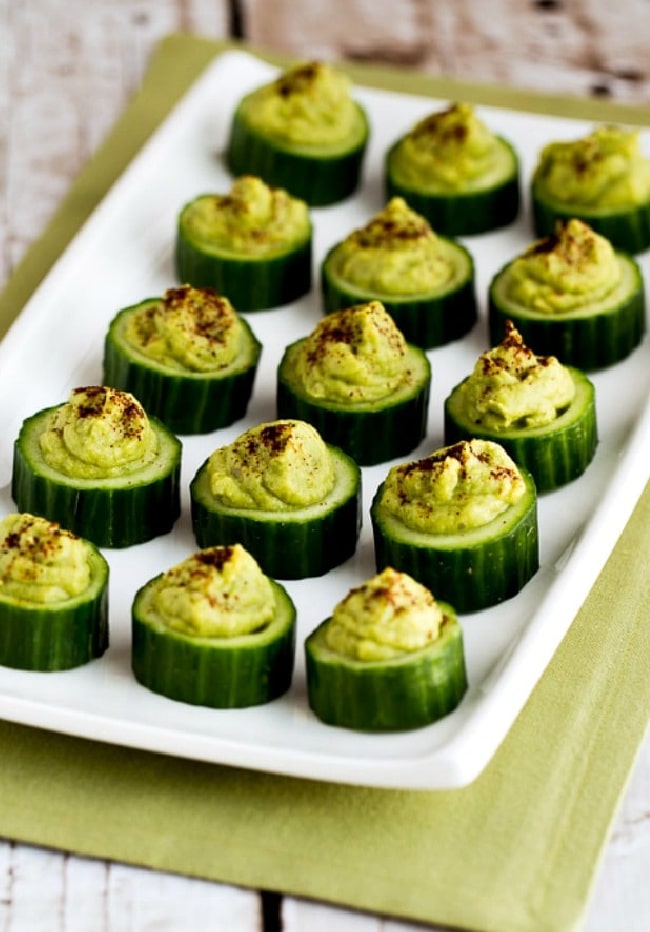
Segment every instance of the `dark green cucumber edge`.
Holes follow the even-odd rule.
[[[422,349],[409,343],[409,351],[427,377],[419,378],[408,395],[394,395],[379,402],[346,406],[311,399],[292,380],[289,373],[291,356],[303,340],[299,340],[287,347],[277,370],[276,406],[278,418],[295,418],[311,423],[327,442],[342,448],[360,465],[373,465],[406,455],[412,451],[426,435],[431,375],[430,363]]]
[[[525,467],[533,476],[538,493],[549,491],[565,485],[584,473],[594,456],[598,441],[597,422],[594,385],[583,372],[568,366],[576,391],[574,398],[567,410],[560,414],[552,424],[542,427],[492,431],[475,423],[466,416],[460,401],[460,384],[454,387],[444,403],[444,432],[445,444],[449,445],[461,440],[486,439],[499,443],[519,466]]]
[[[554,355],[563,363],[587,371],[594,371],[612,366],[628,357],[640,343],[646,331],[646,300],[642,273],[636,260],[629,255],[617,253],[619,260],[629,266],[635,286],[627,297],[609,307],[591,315],[583,313],[552,315],[531,311],[519,305],[503,301],[497,293],[511,263],[507,263],[492,279],[488,292],[488,325],[491,344],[495,345],[503,339],[506,320],[511,319],[526,342],[537,355]]]
[[[314,207],[325,206],[340,202],[355,193],[360,184],[364,157],[369,135],[369,122],[364,108],[356,102],[360,129],[358,137],[344,148],[318,149],[311,150],[306,146],[291,146],[270,138],[253,128],[243,115],[241,105],[237,107],[233,116],[225,158],[228,169],[234,176],[253,175],[260,177],[268,184],[284,189]]]
[[[38,412],[25,420],[14,444],[13,467],[11,486],[13,499],[20,511],[41,516],[60,523],[63,527],[101,547],[120,548],[143,542],[170,532],[180,513],[181,442],[157,419],[149,418],[158,436],[162,451],[161,462],[156,466],[149,467],[144,476],[131,474],[125,478],[98,480],[73,479],[49,468],[40,455],[39,438],[56,406]]]
[[[402,140],[397,140],[388,150],[385,161],[385,191],[387,199],[396,196],[403,197],[412,209],[426,218],[436,233],[452,237],[477,235],[495,230],[509,225],[518,217],[521,204],[521,189],[519,173],[519,160],[511,143],[499,136],[500,143],[512,153],[514,173],[500,182],[488,188],[450,194],[430,192],[406,186],[395,178],[393,167],[394,156]]]
[[[207,461],[198,469],[190,484],[191,516],[193,532],[199,547],[240,543],[257,561],[268,576],[283,579],[299,579],[323,575],[352,556],[356,549],[362,522],[362,479],[360,467],[341,450],[330,447],[337,476],[337,491],[331,504],[326,500],[318,506],[278,513],[228,507],[215,500],[210,491],[207,470]]]
[[[408,342],[425,349],[441,346],[461,338],[469,332],[477,321],[477,303],[475,290],[474,263],[469,251],[460,244],[454,244],[468,259],[471,271],[469,276],[447,291],[438,290],[430,295],[411,298],[398,298],[362,290],[334,276],[330,267],[335,256],[337,246],[332,247],[327,254],[321,267],[321,288],[325,313],[330,313],[340,309],[371,300],[380,300]]]
[[[460,613],[472,612],[495,605],[516,595],[536,572],[539,566],[537,499],[534,481],[526,469],[519,468],[526,483],[526,491],[520,500],[487,525],[470,541],[473,532],[444,536],[444,544],[436,536],[414,532],[382,512],[381,499],[384,483],[380,485],[373,499],[371,510],[376,566],[378,573],[388,566],[408,574],[431,590],[437,598],[449,603]]]
[[[597,233],[609,240],[617,250],[634,255],[645,251],[650,245],[650,200],[644,203],[627,207],[590,210],[583,205],[568,205],[559,203],[545,196],[539,183],[533,180],[531,187],[531,205],[534,231],[536,236],[543,237],[553,234],[558,220],[580,219],[586,223]]]
[[[252,391],[262,348],[248,323],[240,319],[245,331],[246,351],[234,364],[214,373],[181,372],[166,368],[140,353],[124,339],[124,327],[129,317],[145,306],[157,303],[156,299],[121,310],[110,323],[104,342],[103,378],[105,384],[130,392],[139,400],[149,415],[157,417],[175,434],[205,434],[230,425],[245,416]]]
[[[236,311],[251,312],[276,308],[295,301],[310,291],[312,284],[312,232],[305,241],[295,244],[282,254],[266,257],[246,257],[223,253],[208,249],[189,235],[184,222],[184,214],[193,205],[191,201],[183,207],[178,219],[175,248],[175,264],[177,277],[180,282],[198,287],[211,287],[229,299]]]
[[[329,619],[321,623],[305,640],[306,675],[309,705],[317,717],[326,724],[364,731],[388,731],[407,730],[425,726],[444,717],[458,706],[468,686],[462,630],[451,607],[440,602],[446,618],[440,637],[427,648],[397,659],[378,662],[356,661],[336,654],[325,645],[325,632]]]
[[[81,666],[102,655],[108,647],[109,638],[108,615],[108,591],[109,569],[106,560],[90,542],[86,541],[91,574],[90,584],[84,593],[65,602],[40,605],[0,597],[0,665],[20,669],[38,671],[58,671]]]
[[[264,704],[284,694],[290,687],[293,673],[295,650],[296,609],[287,592],[280,584],[271,580],[276,600],[276,615],[273,621],[259,632],[232,638],[195,638],[172,631],[148,616],[143,610],[143,602],[147,589],[155,583],[155,578],[137,591],[132,606],[132,671],[137,681],[155,693],[177,701],[214,708],[239,708]]]

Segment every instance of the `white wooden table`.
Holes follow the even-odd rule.
[[[0,0],[0,286],[46,223],[79,168],[89,158],[139,82],[152,47],[166,33],[182,30],[218,37],[238,35],[299,56],[333,55],[397,62],[468,77],[584,94],[602,94],[637,102],[650,100],[650,16],[643,0],[619,0],[614,12],[610,4],[572,5],[491,0],[481,6],[456,0],[392,0],[390,17],[382,16],[381,3],[367,5],[358,0],[313,0],[309,3],[221,0]],[[181,932],[212,928],[232,932],[380,932],[416,932],[417,926],[320,905],[73,856],[0,840],[0,932],[146,932]],[[650,925],[650,740],[645,741],[605,853],[588,913],[587,932],[648,932]],[[503,16],[510,29],[500,29]]]

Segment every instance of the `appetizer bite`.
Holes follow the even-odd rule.
[[[414,127],[391,146],[385,158],[385,179],[387,196],[402,196],[413,209],[427,218],[438,234],[449,236],[475,235],[506,226],[516,219],[520,206],[519,159],[511,143],[502,137],[494,134],[477,115],[473,107],[466,103],[455,103],[445,110],[433,113],[417,122]]]
[[[108,590],[109,568],[105,559],[94,545],[64,529],[57,523],[38,516],[24,514],[11,514],[0,520],[0,664],[19,669],[46,671],[62,670],[77,667],[103,655],[108,646]]]
[[[490,281],[488,305],[490,340],[494,343],[501,339],[507,319],[512,320],[527,342],[542,354],[557,356],[561,362],[589,371],[610,366],[627,357],[640,343],[646,328],[645,291],[641,270],[635,259],[614,249],[611,243],[583,221],[575,219],[558,222],[553,234],[534,242],[521,254],[503,266]]]
[[[104,383],[131,393],[138,398],[148,413],[160,419],[176,434],[204,434],[226,426],[244,417],[251,395],[262,348],[248,323],[236,313],[230,301],[211,289],[184,285],[168,289],[161,298],[152,298],[122,309],[110,323],[104,346]]]
[[[531,475],[522,467],[518,467],[500,445],[488,440],[472,439],[439,449],[422,459],[393,467],[375,493],[371,510],[377,570],[389,565],[412,576],[461,613],[483,609],[516,595],[537,571],[539,563],[536,489]]]
[[[183,207],[178,217],[176,237],[176,269],[179,280],[197,287],[213,287],[218,293],[227,297],[238,311],[243,312],[267,309],[287,304],[301,297],[310,290],[312,277],[312,224],[306,203],[279,188],[270,186],[257,177],[246,175],[235,180],[228,194],[203,194],[193,199]]]
[[[462,337],[472,328],[477,318],[473,258],[465,247],[449,238],[436,235],[427,220],[411,209],[403,198],[395,197],[364,227],[355,230],[328,251],[321,268],[322,291],[325,311],[329,313],[364,301],[379,300],[408,341],[425,349],[442,345]]]
[[[67,402],[41,410],[24,421],[14,445],[12,496],[19,510],[49,518],[99,546],[124,547],[143,542],[170,531],[180,512],[180,491],[181,443],[162,423],[148,416],[140,403],[131,394],[104,385],[74,388]]]
[[[451,445],[459,440],[477,438],[492,440],[500,444],[519,466],[523,466],[533,475],[538,493],[551,490],[570,482],[584,472],[594,456],[598,440],[594,384],[580,370],[561,364],[555,356],[538,356],[527,346],[511,321],[506,321],[506,332],[502,343],[480,355],[471,374],[453,388],[444,405],[445,443]]]
[[[535,235],[545,236],[553,233],[557,220],[582,219],[598,233],[607,238],[615,248],[627,253],[636,254],[650,247],[650,159],[641,152],[639,131],[611,125],[598,126],[587,136],[576,140],[551,142],[542,149],[532,178],[531,197]]]
[[[365,731],[407,730],[425,726],[449,714],[460,702],[467,689],[467,680],[462,631],[452,607],[435,599],[429,590],[406,574],[387,567],[380,573],[352,590],[335,607],[331,616],[319,625],[305,640],[306,673],[309,705],[318,718],[327,724]]]
[[[297,420],[279,420],[250,428],[231,444],[216,449],[197,471],[190,485],[192,527],[199,546],[241,542],[270,576],[288,580],[321,575],[353,556],[361,528],[361,470],[342,450],[325,443],[313,425]]]
[[[233,115],[226,155],[227,164],[234,175],[249,174],[259,175],[269,184],[283,188],[314,206],[328,205],[343,200],[355,192],[360,182],[364,155],[369,135],[369,125],[365,110],[351,95],[351,82],[346,75],[324,62],[314,61],[293,66],[274,80],[253,90],[240,101]]]
[[[295,606],[284,588],[264,574],[252,556],[239,544],[203,549],[145,583],[136,593],[132,606],[132,669],[136,680],[156,693],[177,701],[216,708],[238,708],[264,704],[284,694],[291,684],[295,649]]]
[[[326,441],[341,447],[360,465],[372,465],[409,453],[426,434],[431,373],[430,364],[424,350],[408,343],[380,301],[371,301],[334,312],[324,317],[307,337],[297,340],[286,348],[277,370],[277,415],[282,418],[298,418],[313,424]]]

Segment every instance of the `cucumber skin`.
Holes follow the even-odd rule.
[[[281,255],[256,259],[241,259],[234,256],[216,254],[205,251],[188,237],[183,228],[182,212],[178,224],[175,248],[175,268],[179,281],[198,287],[212,287],[230,300],[237,312],[253,312],[283,306],[301,297],[310,291],[312,283],[312,238]]]
[[[313,207],[322,207],[340,202],[353,195],[360,185],[364,158],[369,135],[368,118],[363,108],[356,104],[358,114],[364,128],[361,140],[350,149],[339,153],[323,154],[310,153],[306,147],[292,149],[264,136],[253,128],[243,116],[239,106],[234,113],[225,159],[227,167],[234,176],[245,175],[254,175],[263,179],[267,184],[284,189]]]
[[[153,580],[137,592],[132,605],[132,671],[137,681],[156,693],[177,701],[214,708],[240,708],[264,704],[284,694],[290,687],[293,674],[295,651],[296,611],[286,591],[272,580],[277,601],[283,614],[283,622],[271,638],[267,629],[257,634],[231,639],[194,639],[152,624],[141,612],[141,603],[147,585],[153,584]]]
[[[473,274],[471,278],[462,282],[452,291],[427,298],[407,299],[393,299],[389,297],[347,288],[344,283],[337,282],[329,273],[328,260],[335,250],[335,246],[326,257],[321,268],[321,289],[325,314],[362,302],[375,299],[380,300],[408,342],[425,349],[441,346],[462,338],[472,329],[477,320],[478,313]]]
[[[341,505],[323,515],[317,520],[298,522],[279,513],[276,520],[256,520],[255,513],[244,510],[221,507],[210,495],[206,479],[206,460],[198,470],[190,484],[191,517],[193,532],[198,545],[203,548],[217,544],[241,543],[257,561],[268,576],[278,579],[299,579],[322,576],[351,557],[356,549],[362,522],[362,488],[361,471],[355,462],[345,457],[350,469],[355,472],[355,490]]]
[[[514,155],[515,174],[490,188],[452,194],[431,193],[405,186],[394,177],[391,163],[401,140],[396,141],[388,150],[385,161],[385,191],[386,199],[396,196],[403,197],[412,209],[426,218],[436,233],[450,237],[478,235],[508,226],[518,218],[521,204],[521,189],[519,175],[519,163],[512,145],[502,138],[501,143]]]
[[[100,547],[121,548],[144,542],[170,532],[180,513],[181,442],[154,418],[150,418],[152,425],[167,441],[174,453],[173,460],[154,481],[138,483],[137,477],[122,486],[103,486],[85,487],[72,485],[73,480],[58,482],[31,465],[23,449],[31,433],[38,430],[39,424],[55,408],[48,408],[26,419],[14,444],[13,467],[11,483],[12,497],[19,511],[45,517]]]
[[[91,568],[92,592],[67,604],[46,607],[0,599],[0,665],[20,669],[38,671],[66,670],[81,666],[103,655],[109,643],[108,604],[108,588],[109,570],[106,561],[96,548],[89,544]]]
[[[377,488],[371,507],[371,515],[377,572],[389,566],[408,574],[431,590],[435,596],[453,605],[458,613],[468,613],[492,606],[516,595],[533,576],[539,567],[538,523],[534,481],[526,470],[520,469],[528,488],[529,506],[516,525],[503,535],[473,546],[463,547],[460,533],[458,547],[435,547],[435,536],[431,537],[430,545],[396,539],[384,530],[379,500],[383,489],[383,483]]]
[[[543,237],[550,235],[554,232],[558,220],[582,219],[597,233],[603,236],[611,242],[615,249],[633,255],[643,252],[650,246],[650,202],[608,213],[589,211],[577,205],[572,206],[562,205],[548,200],[540,190],[539,184],[533,181],[531,188],[531,204],[533,220],[533,228],[536,236]]]
[[[214,375],[202,376],[170,372],[149,364],[143,359],[128,356],[114,335],[121,322],[131,309],[125,309],[113,320],[106,335],[104,347],[104,383],[129,392],[137,398],[148,413],[162,421],[173,433],[191,435],[205,434],[230,425],[245,416],[252,392],[262,346],[255,338],[247,323],[243,322],[250,338],[253,353],[249,364],[224,376]]]
[[[468,686],[462,634],[452,609],[440,603],[453,626],[443,643],[398,660],[371,663],[351,660],[337,656],[322,645],[328,619],[320,624],[307,638],[304,645],[309,706],[318,718],[326,724],[364,731],[400,731],[423,727],[449,714],[461,701]]]
[[[555,355],[563,363],[590,372],[607,368],[627,358],[640,343],[646,331],[646,299],[641,274],[637,266],[639,288],[613,312],[601,313],[590,316],[551,318],[541,315],[531,316],[511,304],[503,305],[496,296],[495,292],[500,276],[506,272],[506,265],[491,281],[488,291],[488,325],[490,342],[495,345],[503,339],[505,320],[511,319],[527,344],[533,347],[537,355]]]
[[[459,417],[454,404],[455,393],[459,387],[454,388],[444,403],[444,430],[445,446],[461,440],[485,439],[497,442],[506,450],[517,465],[526,468],[533,477],[538,493],[550,491],[569,483],[583,474],[593,458],[598,444],[598,434],[594,386],[583,373],[569,366],[575,382],[579,383],[589,403],[568,422],[559,429],[548,429],[491,431]]]

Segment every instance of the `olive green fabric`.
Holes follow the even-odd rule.
[[[650,598],[645,561],[638,558],[650,548],[650,492],[647,488],[598,581],[516,723],[484,773],[469,787],[451,791],[401,791],[347,787],[196,763],[59,735],[8,723],[0,723],[0,833],[5,837],[180,873],[322,900],[429,923],[500,932],[574,929],[580,926],[599,859],[650,714]],[[48,229],[17,270],[0,301],[0,327],[6,327],[85,217],[189,83],[225,45],[179,34],[164,41],[154,55],[142,87],[98,153],[82,173]],[[402,73],[356,68],[353,76],[374,85],[542,111],[590,115],[587,102],[541,98]],[[648,122],[649,112],[624,110],[628,122]],[[599,119],[618,113],[599,104]]]

